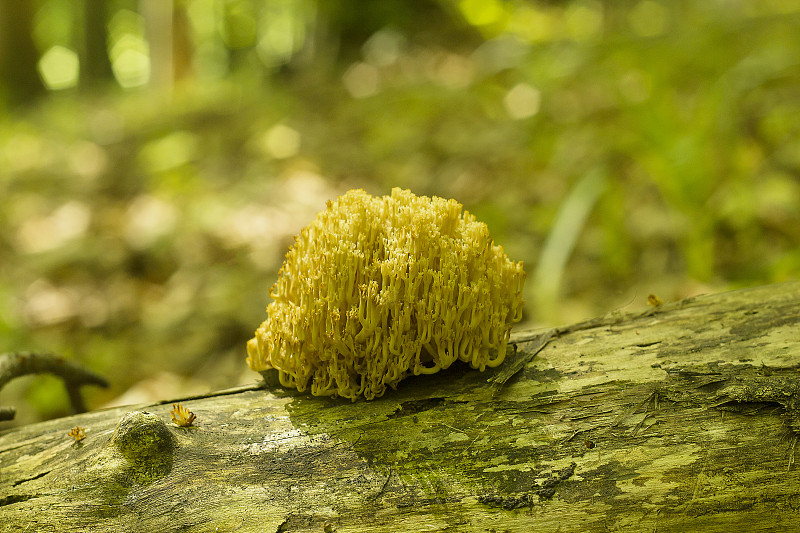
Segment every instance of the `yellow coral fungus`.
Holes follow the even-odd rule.
[[[269,295],[274,301],[267,306],[267,317],[247,345],[249,367],[260,372],[276,369],[282,385],[303,391],[310,387],[311,394],[373,399],[409,375],[429,374],[447,368],[458,359],[482,371],[503,362],[512,323],[521,319],[522,303],[521,292],[525,277],[521,262],[511,262],[501,247],[493,244],[486,225],[479,222],[456,201],[416,196],[409,191],[395,188],[390,196],[373,197],[361,190],[351,190],[331,203],[296,237]]]
[[[181,427],[190,427],[196,419],[196,415],[179,403],[174,403],[173,408],[170,412],[172,422]]]
[[[77,426],[68,431],[67,435],[75,439],[76,443],[82,441],[85,437],[85,428]]]

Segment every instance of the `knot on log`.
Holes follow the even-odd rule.
[[[167,474],[171,469],[173,461],[174,442],[173,437],[165,423],[155,415],[144,411],[134,411],[125,415],[117,426],[111,440],[111,444],[114,448],[127,462],[134,481],[143,484],[149,483]]]

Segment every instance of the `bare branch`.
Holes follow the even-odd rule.
[[[71,403],[74,412],[78,413],[87,411],[78,388],[84,385],[96,385],[104,388],[109,386],[107,380],[101,376],[83,368],[57,355],[45,353],[22,352],[0,353],[0,390],[12,379],[25,375],[38,374],[54,374],[64,381]],[[15,409],[11,407],[0,407],[0,420],[12,420],[15,414]]]

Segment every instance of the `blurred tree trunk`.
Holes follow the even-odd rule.
[[[90,92],[105,84],[114,80],[113,73],[108,52],[108,40],[107,21],[108,13],[106,7],[107,3],[88,0],[82,0],[81,5],[83,25],[83,41],[81,50],[80,79],[81,90]]]
[[[193,70],[192,66],[194,49],[190,23],[188,15],[186,11],[186,2],[183,0],[177,0],[173,2],[172,21],[172,36],[173,79],[177,82],[181,80],[190,78]]]
[[[10,105],[22,105],[31,103],[44,93],[45,89],[37,70],[37,65],[39,58],[39,53],[32,38],[33,22],[37,6],[37,2],[17,0],[0,0],[0,79],[2,79],[2,89]]]
[[[184,2],[180,0],[140,0],[140,12],[145,19],[146,30],[150,53],[151,69],[150,86],[158,90],[171,90],[176,81],[186,78],[191,74],[192,54],[192,48],[191,30]]]
[[[389,28],[424,46],[444,47],[456,51],[460,49],[471,50],[482,42],[482,38],[476,30],[462,21],[446,3],[433,0],[385,0],[380,2],[344,3],[318,1],[317,6],[316,50],[322,59],[345,65],[363,58],[362,47],[369,38],[380,30]]]
[[[173,83],[173,64],[172,49],[173,35],[172,20],[173,4],[172,0],[139,0],[139,12],[144,18],[150,58],[150,77],[149,82],[150,86],[158,90],[171,90]]]

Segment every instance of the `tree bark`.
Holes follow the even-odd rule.
[[[180,402],[198,416],[192,427],[178,427],[170,421],[170,404],[108,409],[0,432],[0,529],[79,531],[408,531],[689,531],[730,532],[746,524],[750,530],[792,530],[800,520],[800,477],[797,466],[800,344],[800,283],[795,282],[690,299],[660,306],[638,315],[618,313],[561,329],[514,334],[508,361],[495,371],[482,373],[459,367],[434,375],[409,378],[380,399],[350,403],[275,388],[246,387]],[[85,427],[86,438],[77,443],[66,433],[75,426]]]

